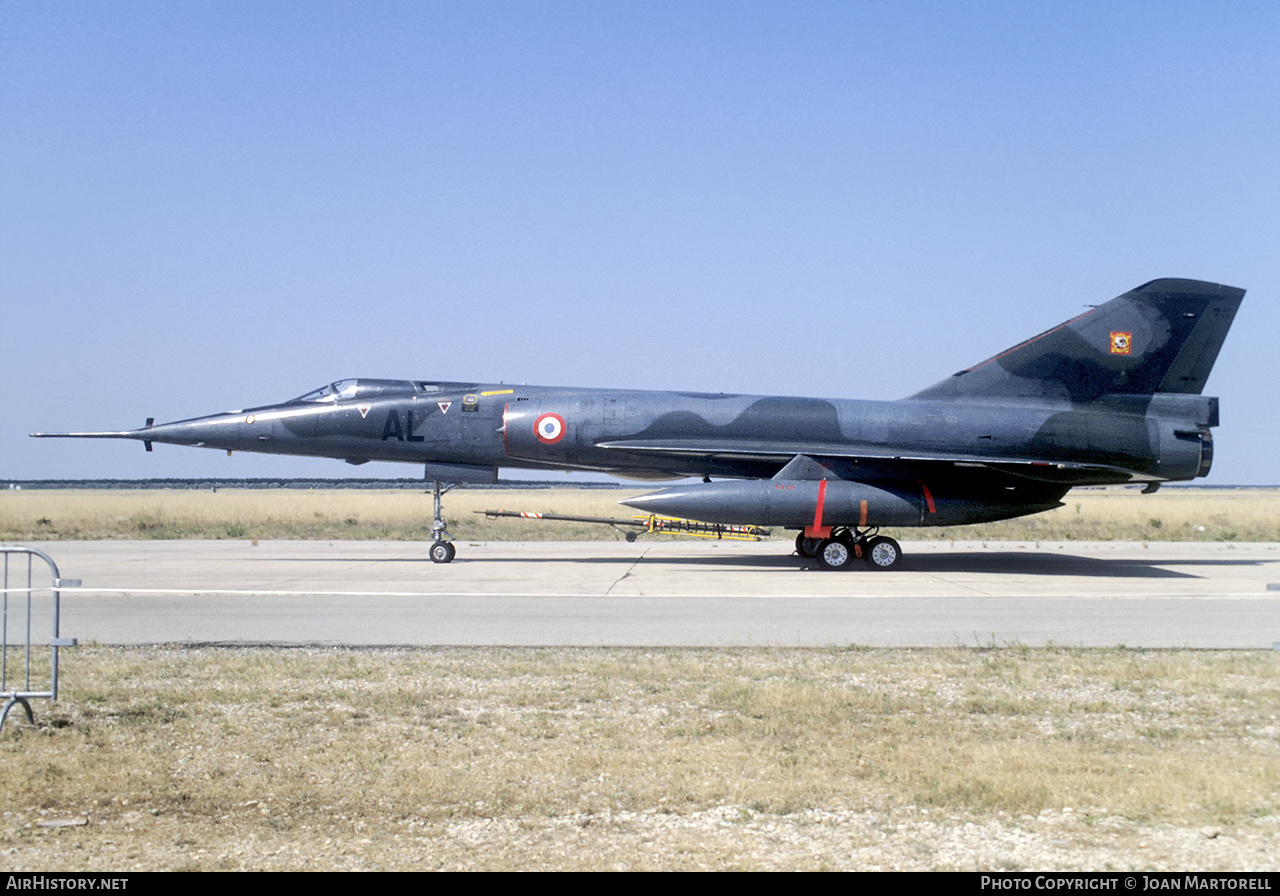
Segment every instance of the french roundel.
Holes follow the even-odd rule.
[[[566,430],[566,425],[563,417],[554,413],[544,413],[537,418],[534,425],[534,431],[538,440],[544,444],[553,445],[557,443],[564,437]]]

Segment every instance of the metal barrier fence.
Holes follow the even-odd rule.
[[[34,717],[29,700],[41,698],[56,701],[58,694],[60,648],[75,645],[75,640],[60,637],[60,588],[80,585],[80,580],[62,579],[55,563],[45,552],[28,547],[0,545],[0,553],[3,557],[3,594],[0,609],[0,698],[6,699],[0,714],[0,731],[14,705],[22,705],[29,722],[34,724]],[[48,657],[36,652],[33,632],[34,616],[46,612],[46,593],[52,628]],[[47,585],[42,571],[37,578],[35,557],[48,565],[49,577]],[[33,678],[41,684],[48,682],[46,690],[33,686]]]

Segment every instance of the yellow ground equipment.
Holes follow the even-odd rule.
[[[504,517],[550,521],[595,523],[610,526],[623,533],[627,541],[633,542],[642,534],[662,533],[707,538],[752,541],[757,541],[770,536],[770,530],[752,526],[743,526],[701,522],[684,519],[651,515],[639,516],[629,519],[562,515],[550,513],[487,510],[476,513],[483,513],[489,520]]]

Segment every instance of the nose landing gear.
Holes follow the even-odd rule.
[[[449,490],[442,487],[441,481],[434,479],[433,492],[433,511],[432,534],[433,542],[429,550],[430,559],[435,563],[450,563],[456,555],[456,550],[447,531],[446,524],[442,514],[442,494]]]

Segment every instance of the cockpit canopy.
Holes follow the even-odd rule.
[[[289,403],[313,403],[345,401],[355,399],[372,399],[378,397],[394,395],[413,395],[417,390],[413,382],[407,381],[362,378],[341,380],[325,385],[294,399]]]
[[[429,397],[445,391],[460,392],[471,392],[479,387],[474,383],[434,381],[414,381],[362,378],[335,381],[290,400],[287,404],[304,404],[333,403],[354,400],[369,401],[379,398],[410,396]]]

